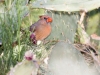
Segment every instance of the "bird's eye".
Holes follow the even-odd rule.
[[[44,17],[45,20],[48,20],[46,19],[48,18]]]

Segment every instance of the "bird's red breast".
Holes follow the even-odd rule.
[[[39,16],[40,18],[37,22],[30,26],[30,31],[34,33],[35,35],[35,39],[33,40],[37,40],[36,41],[45,39],[48,35],[49,37],[49,35],[51,32],[51,27],[50,23],[52,22],[52,18],[46,15],[41,15],[43,16]]]

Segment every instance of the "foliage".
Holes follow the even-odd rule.
[[[0,11],[0,40],[2,40],[2,46],[0,46],[0,65],[1,63],[0,68],[0,75],[5,75],[10,69],[12,67],[18,62],[19,62],[23,59],[23,55],[25,51],[29,49],[28,45],[32,43],[29,42],[29,37],[30,33],[29,30],[29,26],[33,23],[38,20],[38,15],[40,15],[44,13],[44,10],[38,9],[31,9],[29,3],[28,5],[28,0],[5,0],[4,2],[0,3],[0,5],[2,9],[2,11],[0,8],[1,13]]]

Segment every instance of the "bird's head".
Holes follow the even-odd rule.
[[[47,23],[51,23],[53,21],[51,17],[47,15],[43,15],[39,16],[40,18],[41,19],[47,20],[46,21]]]

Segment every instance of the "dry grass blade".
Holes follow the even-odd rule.
[[[81,52],[83,52],[89,55],[90,55],[90,52],[84,48],[86,47],[84,45],[82,48],[82,44],[74,44],[75,48]]]
[[[98,50],[95,50],[92,46],[85,44],[75,44],[75,46],[74,44],[75,48],[81,52],[85,53],[85,55],[87,55],[91,57],[92,57],[93,60],[89,60],[89,61],[93,61],[93,62],[98,64],[100,67],[100,62],[99,55],[97,51]],[[88,59],[88,57],[85,58]]]

